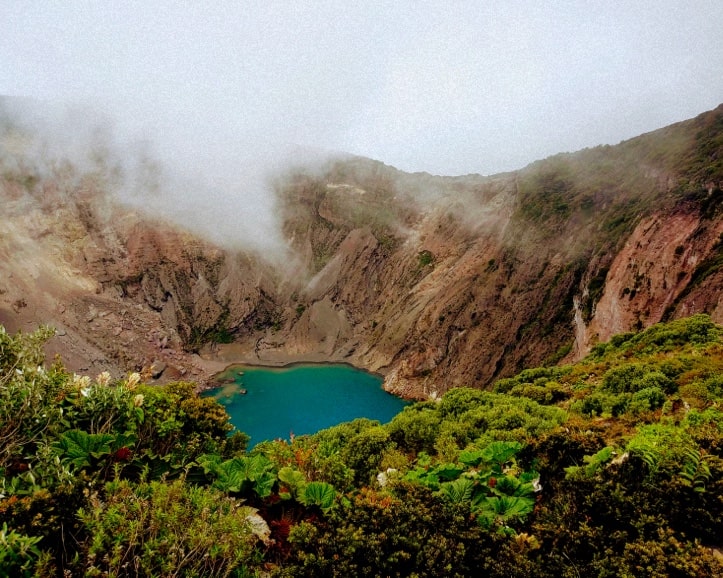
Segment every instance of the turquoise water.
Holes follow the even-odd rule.
[[[262,441],[280,438],[288,440],[291,433],[295,435],[310,434],[340,423],[362,417],[387,422],[405,406],[406,402],[384,391],[381,387],[382,378],[346,365],[326,364],[310,364],[277,368],[233,366],[220,375],[219,379],[234,379],[232,383],[207,391],[203,396],[212,396],[225,406],[234,426],[251,437],[250,447]]]

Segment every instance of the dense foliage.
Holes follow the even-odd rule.
[[[51,329],[10,336],[0,326],[0,576],[717,576],[723,574],[723,330],[704,315],[653,326],[642,333],[618,335],[575,365],[531,369],[496,383],[492,392],[468,388],[453,389],[440,399],[411,405],[386,424],[360,419],[288,441],[265,441],[248,452],[243,434],[232,434],[224,409],[209,398],[199,398],[190,382],[148,387],[137,373],[115,381],[106,373],[92,379],[67,372],[59,359],[45,367],[41,348]]]

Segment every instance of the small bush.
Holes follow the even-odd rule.
[[[6,576],[29,577],[35,575],[32,571],[36,561],[40,557],[41,553],[37,546],[41,539],[40,537],[32,537],[21,534],[12,529],[9,529],[5,522],[0,530],[0,571]]]
[[[646,411],[655,410],[663,406],[666,400],[666,396],[659,387],[654,386],[642,389],[634,393],[630,401],[629,410],[631,413],[636,414]]]
[[[431,452],[440,430],[441,419],[433,407],[426,407],[423,403],[405,407],[403,411],[396,415],[386,427],[392,440],[401,448],[409,452]]]
[[[135,485],[127,481],[115,481],[107,484],[104,501],[97,500],[91,509],[78,511],[89,533],[86,576],[168,576],[179,573],[190,576],[227,576],[249,558],[257,539],[264,536],[264,531],[256,518],[254,510],[212,489],[192,487],[180,479],[170,483],[154,482]]]
[[[433,263],[434,259],[434,255],[428,250],[424,250],[418,253],[418,268],[421,269]]]
[[[630,363],[613,367],[604,374],[602,386],[604,390],[616,393],[633,393],[642,389],[653,387],[657,387],[667,393],[672,393],[677,390],[677,386],[674,381],[660,371],[654,370],[647,365],[638,363]]]

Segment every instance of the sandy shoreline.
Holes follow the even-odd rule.
[[[251,369],[277,370],[281,371],[298,367],[313,366],[343,366],[372,375],[381,379],[383,388],[384,375],[380,373],[356,366],[350,363],[341,361],[320,361],[296,360],[285,363],[278,361],[271,364],[255,362],[234,362],[217,371],[207,378],[200,390],[206,390],[213,389],[226,385],[235,381],[231,375],[225,377],[225,374],[234,372],[238,375],[242,375],[245,369]]]
[[[207,374],[204,385],[201,389],[206,390],[221,386],[228,383],[231,378],[222,377],[223,374],[232,370],[242,370],[246,368],[277,369],[282,370],[300,366],[319,365],[343,365],[378,377],[384,380],[385,375],[380,371],[374,371],[356,365],[346,360],[323,354],[289,355],[279,351],[270,352],[268,358],[262,358],[254,353],[250,353],[247,346],[237,343],[206,346],[198,356]]]

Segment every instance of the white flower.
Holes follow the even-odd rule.
[[[110,373],[108,371],[104,371],[97,376],[96,381],[99,385],[103,386],[107,386],[110,383],[111,377]]]
[[[74,373],[72,384],[79,389],[88,388],[90,385],[90,378],[87,376],[80,376]]]
[[[377,476],[377,481],[381,487],[385,487],[388,484],[390,477],[394,477],[398,470],[394,468],[387,468],[386,472],[379,472]]]
[[[610,463],[610,465],[619,465],[623,463],[628,460],[629,456],[629,452],[625,452],[620,456],[613,459]]]
[[[534,492],[539,492],[542,490],[542,486],[540,482],[540,477],[538,476],[537,478],[532,481]]]
[[[83,397],[88,397],[91,389],[91,382],[89,376],[80,376],[74,373],[72,383],[78,390]]]
[[[143,394],[138,394],[134,396],[133,403],[134,407],[138,408],[142,406],[144,401],[144,397]]]
[[[140,382],[141,378],[140,373],[134,372],[129,374],[126,382],[126,386],[131,390],[135,389]]]

